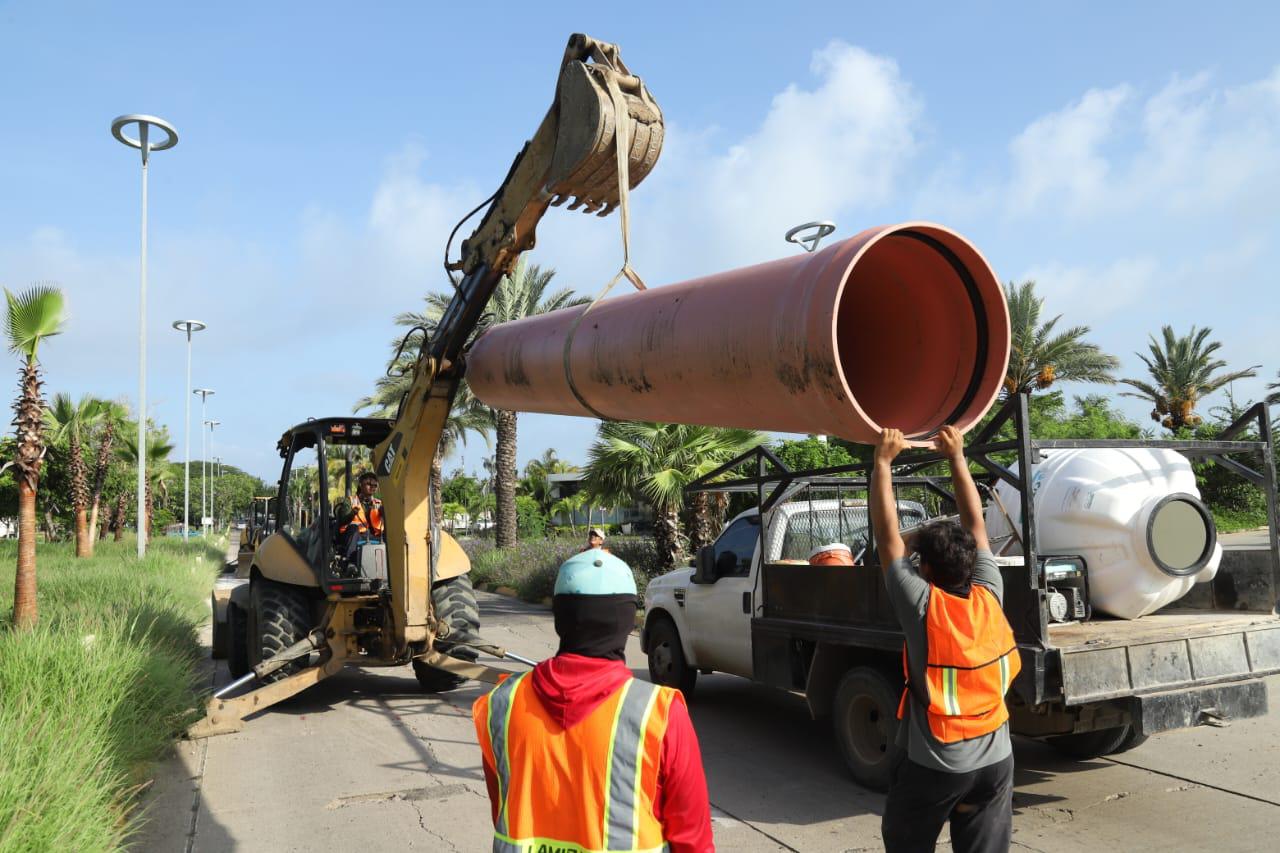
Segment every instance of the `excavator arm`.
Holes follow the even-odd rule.
[[[461,574],[470,567],[460,547],[440,529],[440,518],[431,518],[430,473],[465,367],[465,349],[480,326],[486,306],[504,276],[513,270],[522,253],[534,248],[536,226],[549,207],[574,198],[569,207],[605,217],[621,203],[619,141],[626,153],[627,187],[636,186],[656,164],[663,140],[663,116],[641,80],[625,68],[616,46],[575,33],[566,47],[553,103],[532,139],[521,150],[474,232],[463,242],[461,259],[450,267],[464,273],[452,300],[423,345],[414,368],[414,381],[401,406],[389,437],[373,451],[386,517],[388,568],[395,636],[401,651],[429,652],[435,639],[448,631],[432,617],[432,582]]]

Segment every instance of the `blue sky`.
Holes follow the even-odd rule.
[[[137,386],[138,157],[110,138],[110,119],[128,111],[161,115],[178,126],[179,147],[155,156],[151,175],[150,411],[182,443],[184,343],[168,322],[194,316],[211,326],[196,338],[194,384],[214,388],[215,454],[271,480],[279,473],[273,444],[285,427],[306,417],[348,412],[385,363],[393,316],[444,284],[438,263],[449,227],[496,185],[550,103],[562,45],[574,30],[615,42],[665,110],[669,139],[656,171],[635,194],[633,262],[653,285],[787,254],[781,231],[802,220],[832,218],[846,237],[870,225],[920,218],[951,225],[979,245],[1003,280],[1035,277],[1051,311],[1094,328],[1093,339],[1123,359],[1122,375],[1140,375],[1135,352],[1162,323],[1211,325],[1232,365],[1263,364],[1262,377],[1237,385],[1237,397],[1257,398],[1279,368],[1277,270],[1280,266],[1280,12],[1274,4],[1162,3],[1158,14],[1139,4],[966,4],[968,9],[850,4],[651,3],[643,15],[616,4],[152,4],[0,3],[0,284],[16,289],[38,279],[57,279],[69,294],[70,323],[44,354],[50,389],[135,399]],[[620,258],[616,217],[601,221],[552,210],[531,260],[559,270],[557,282],[591,294],[612,274]],[[526,415],[520,420],[520,463],[550,446],[580,462],[594,432],[593,421]],[[464,452],[467,468],[476,468],[486,447],[474,438]]]

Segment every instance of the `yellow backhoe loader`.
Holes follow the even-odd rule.
[[[432,463],[465,367],[465,350],[499,281],[534,244],[536,225],[549,207],[573,198],[569,208],[603,216],[626,204],[626,191],[641,182],[657,161],[663,141],[663,115],[643,84],[622,62],[617,47],[576,33],[565,50],[553,104],[492,197],[477,229],[462,243],[460,260],[445,265],[461,275],[452,300],[434,329],[425,329],[412,384],[394,419],[334,418],[308,421],[286,432],[278,446],[284,461],[274,529],[257,545],[226,605],[225,648],[235,680],[215,694],[189,736],[203,737],[242,729],[246,718],[338,672],[345,666],[412,666],[426,689],[445,689],[467,679],[495,680],[498,671],[474,662],[480,653],[532,663],[480,639],[467,555],[432,516],[429,488]],[[337,544],[340,523],[330,504],[326,449],[335,445],[370,446],[384,511],[385,540]]]

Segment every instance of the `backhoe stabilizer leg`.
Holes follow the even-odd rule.
[[[245,717],[263,710],[300,692],[339,672],[343,667],[347,658],[345,647],[340,644],[330,644],[331,654],[319,664],[302,670],[282,680],[267,684],[243,695],[228,699],[211,698],[206,706],[205,717],[194,724],[187,730],[186,735],[190,740],[241,731],[244,727]]]

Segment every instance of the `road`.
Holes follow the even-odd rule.
[[[491,839],[486,795],[468,707],[482,689],[476,685],[438,696],[423,695],[407,669],[350,671],[253,720],[243,732],[179,746],[162,767],[145,806],[148,820],[135,849],[160,851],[485,850]],[[1265,718],[1162,735],[1117,759],[1069,763],[1034,741],[1016,743],[1015,851],[1202,850],[1229,851],[1273,850],[1280,805],[1280,718],[1279,711]],[[691,709],[704,754],[718,848],[723,851],[851,851],[880,849],[879,822],[884,799],[849,782],[824,726],[809,720],[800,699],[726,676],[701,677]],[[548,609],[480,593],[485,635],[530,657],[552,655],[556,640]],[[627,661],[639,675],[645,672],[637,638],[631,641]],[[1268,683],[1273,702],[1280,702],[1280,677]],[[224,667],[212,675],[217,684],[229,679]]]

